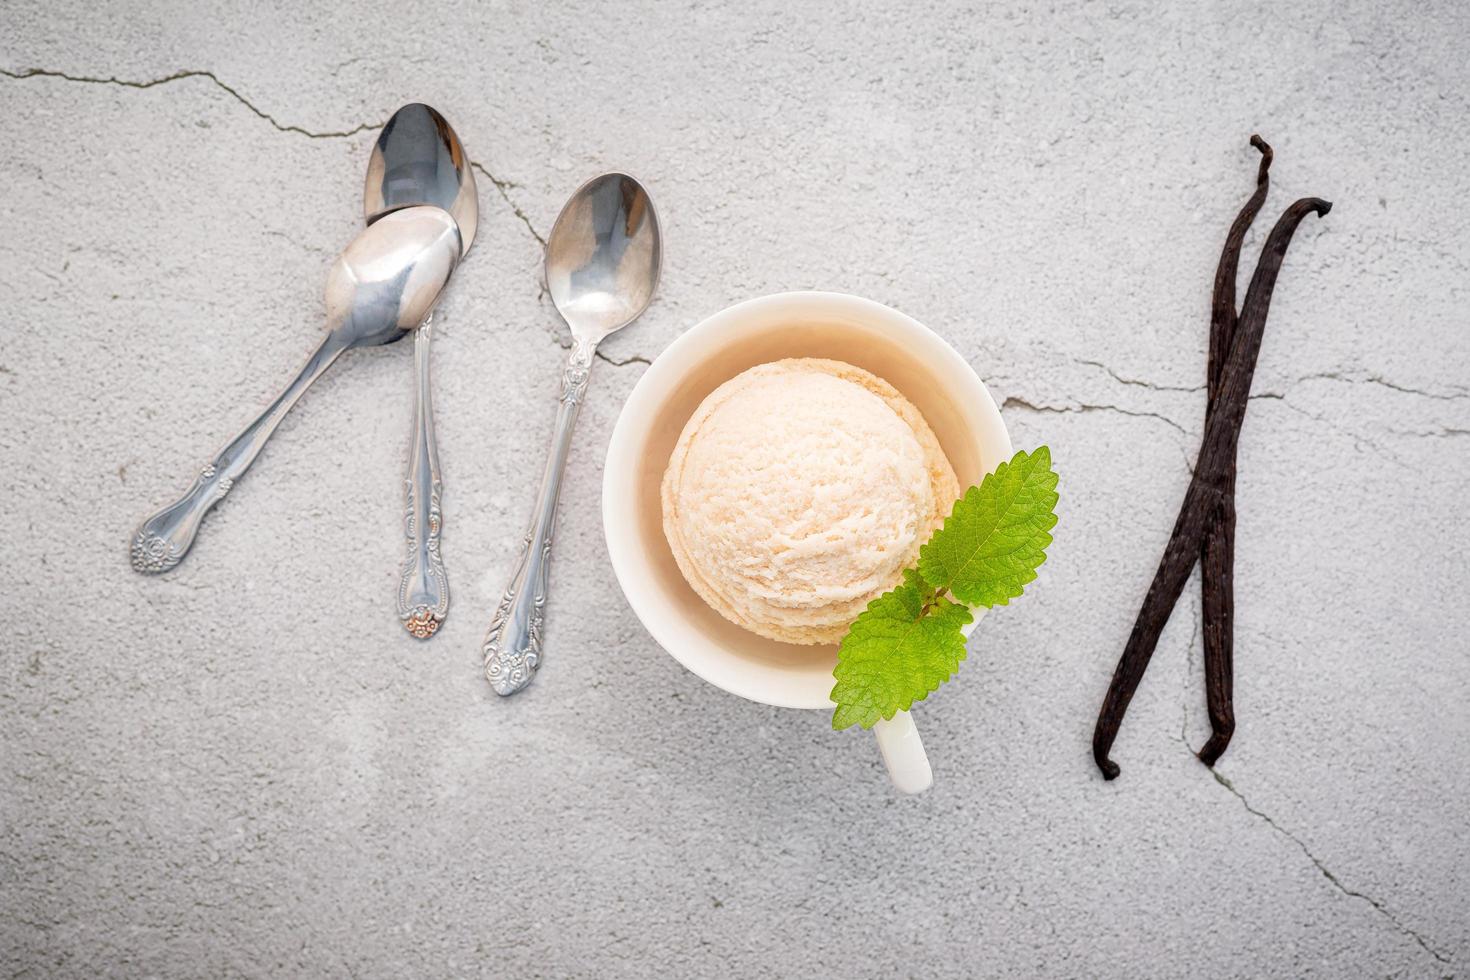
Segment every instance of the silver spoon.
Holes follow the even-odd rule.
[[[364,212],[368,225],[404,206],[432,204],[449,212],[460,228],[462,253],[467,255],[475,235],[478,217],[477,191],[471,166],[457,135],[441,114],[427,105],[415,103],[402,106],[385,124],[370,157],[364,188]],[[397,598],[397,616],[411,635],[424,640],[434,635],[448,612],[449,588],[440,548],[442,482],[434,429],[430,377],[431,311],[415,334],[415,388],[412,445],[410,451],[405,528],[408,548],[401,572]]]
[[[649,305],[657,284],[661,262],[661,237],[653,206],[645,189],[630,176],[611,172],[589,181],[576,191],[560,213],[547,241],[545,264],[546,284],[554,305],[570,328],[574,342],[563,373],[553,442],[519,564],[495,614],[482,647],[486,676],[497,695],[510,695],[530,684],[540,663],[543,616],[549,582],[549,563],[559,490],[574,427],[585,392],[596,347],[603,339],[635,320]]]
[[[205,514],[228,493],[236,480],[245,473],[277,426],[306,390],[347,349],[391,343],[418,326],[444,286],[461,255],[460,234],[450,214],[436,207],[419,207],[398,211],[358,234],[330,269],[326,290],[327,333],[291,384],[252,422],[205,466],[183,497],[142,521],[129,546],[133,568],[142,573],[160,573],[173,568],[190,548]]]

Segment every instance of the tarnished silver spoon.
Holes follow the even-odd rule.
[[[434,303],[462,254],[459,230],[451,215],[440,208],[424,206],[394,212],[358,234],[330,269],[326,290],[327,334],[294,379],[271,404],[204,467],[183,497],[144,520],[129,542],[132,567],[143,573],[161,573],[174,567],[191,547],[204,516],[248,469],[273,432],[310,385],[348,349],[391,343],[417,327]]]
[[[461,142],[442,115],[427,105],[416,103],[401,106],[385,124],[370,157],[364,189],[364,213],[369,224],[405,206],[430,204],[448,210],[460,228],[462,253],[468,253],[477,229],[478,205],[474,176]],[[400,576],[397,598],[397,615],[410,634],[423,640],[433,636],[446,615],[449,603],[448,581],[440,549],[442,480],[434,428],[430,370],[431,310],[415,335],[415,392],[405,520],[407,550]]]
[[[541,660],[543,613],[549,582],[549,563],[558,497],[574,427],[586,389],[597,344],[641,315],[653,298],[661,267],[661,233],[651,200],[643,187],[629,175],[609,172],[580,186],[564,207],[548,237],[545,262],[546,284],[554,305],[570,328],[574,342],[563,373],[552,448],[543,473],[541,487],[517,568],[495,614],[482,648],[486,675],[496,693],[507,696],[524,688],[534,677]]]

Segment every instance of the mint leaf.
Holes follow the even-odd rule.
[[[903,583],[871,602],[851,626],[840,645],[831,698],[835,704],[833,727],[840,730],[855,724],[867,729],[924,698],[953,675],[966,655],[966,639],[961,629],[973,620],[969,606],[1006,604],[1034,580],[1056,525],[1057,475],[1052,469],[1049,449],[1043,446],[1033,453],[1019,452],[957,501],[949,517],[920,550],[918,568],[905,570]]]
[[[1042,446],[1033,453],[1018,452],[1011,461],[1002,464],[977,487],[971,487],[957,503],[944,524],[920,550],[918,570],[927,584],[936,590],[946,590],[965,604],[990,607],[1020,596],[1025,586],[1036,578],[1036,570],[1045,559],[1045,549],[1053,541],[1050,531],[1056,525],[1057,475],[1051,468],[1049,448]]]
[[[832,727],[839,730],[856,724],[869,729],[881,718],[892,718],[897,711],[906,710],[951,677],[966,654],[966,640],[960,629],[973,620],[969,609],[935,593],[914,569],[907,569],[903,584],[872,601],[849,629],[840,646],[835,685],[830,696],[836,704]]]

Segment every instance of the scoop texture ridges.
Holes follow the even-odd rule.
[[[688,421],[671,456],[661,487],[665,532],[678,565],[693,589],[722,616],[760,635],[795,644],[835,644],[870,601],[896,585],[959,494],[957,479],[931,428],[916,408],[887,382],[843,361],[789,358],[751,368],[712,391]]]

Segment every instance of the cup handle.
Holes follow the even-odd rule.
[[[919,794],[932,785],[932,770],[923,746],[920,735],[909,711],[898,711],[891,720],[878,720],[872,730],[894,786],[901,792],[908,794]]]

